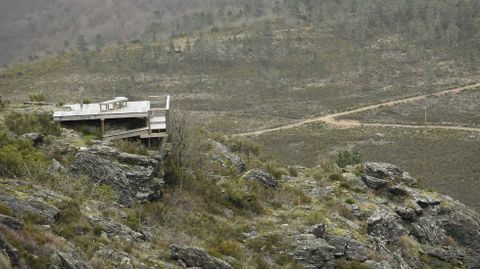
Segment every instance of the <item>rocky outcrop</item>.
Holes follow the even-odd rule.
[[[243,177],[244,179],[257,181],[258,182],[267,187],[271,188],[275,188],[278,186],[278,182],[276,178],[270,174],[262,170],[258,169],[253,169],[246,173]]]
[[[370,179],[374,178],[384,180],[388,182],[401,182],[406,184],[410,186],[415,186],[418,182],[408,174],[410,173],[405,172],[398,167],[392,164],[376,162],[368,162],[364,164],[364,176],[370,177]]]
[[[77,253],[73,252],[69,253],[59,252],[58,255],[60,257],[61,261],[61,268],[66,269],[93,269],[89,264],[84,261],[82,257],[80,257]]]
[[[224,167],[231,167],[235,168],[238,173],[242,173],[246,171],[246,166],[245,164],[239,156],[230,151],[227,146],[226,146],[219,142],[215,141],[210,141],[210,142],[212,146],[212,152],[211,159],[218,162]]]
[[[208,254],[207,251],[201,248],[193,247],[183,247],[175,245],[170,245],[170,255],[173,259],[177,259],[182,261],[189,267],[197,267],[205,269],[233,269],[230,265],[224,261],[214,257]]]
[[[8,227],[15,230],[19,230],[23,228],[24,227],[23,223],[19,220],[15,218],[1,214],[0,215],[0,224],[6,225]]]
[[[17,251],[4,237],[0,232],[0,254],[5,254],[6,261],[5,262],[9,263],[11,266],[21,268],[25,268],[24,262],[19,255]]]
[[[89,216],[90,222],[94,225],[99,225],[108,238],[118,239],[127,242],[144,241],[148,238],[144,234],[137,232],[133,230],[129,227],[123,224],[110,220],[101,217],[97,217]]]
[[[142,202],[149,201],[154,201],[160,199],[162,195],[163,180],[157,178],[160,176],[159,169],[160,164],[159,160],[145,156],[124,153],[110,147],[101,145],[88,148],[84,148],[76,154],[74,164],[70,167],[70,171],[79,175],[86,175],[97,184],[106,184],[110,186],[119,193],[119,202],[127,206],[131,205],[133,198]]]
[[[409,234],[403,225],[401,225],[401,220],[399,216],[393,211],[385,208],[378,208],[373,214],[373,215],[368,218],[367,222],[368,228],[368,234],[372,236],[388,242],[389,243],[395,243],[401,236]]]
[[[30,215],[34,217],[38,222],[46,224],[52,224],[58,218],[60,210],[55,207],[46,203],[43,201],[35,197],[28,197],[23,199],[4,193],[0,194],[0,203],[9,208],[14,214],[18,216],[23,215]]]
[[[327,269],[334,268],[335,262],[335,258],[334,254],[336,250],[336,248],[328,243],[325,239],[318,238],[312,234],[303,234],[298,236],[294,239],[294,243],[295,249],[293,250],[292,257],[297,261],[303,264],[305,268],[312,269],[323,268]]]

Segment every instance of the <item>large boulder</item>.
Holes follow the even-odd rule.
[[[208,254],[206,250],[196,247],[183,247],[175,245],[170,245],[170,256],[175,259],[183,261],[187,266],[192,267],[197,267],[205,269],[233,269],[228,263],[224,261],[214,257]]]
[[[243,177],[244,179],[257,181],[258,182],[267,187],[271,188],[275,188],[278,186],[278,182],[276,178],[272,175],[267,172],[264,171],[259,169],[253,169],[246,173]]]
[[[119,152],[113,148],[105,146],[97,146],[90,148],[85,148],[78,152],[74,162],[70,169],[74,174],[85,175],[97,184],[106,184],[110,186],[119,193],[119,202],[127,206],[131,205],[133,198],[142,202],[159,200],[162,195],[163,181],[158,178],[160,162],[156,159],[145,156],[130,154]]]
[[[293,250],[292,257],[298,262],[304,265],[304,268],[312,269],[323,268],[327,269],[335,267],[334,264],[336,248],[328,243],[325,239],[319,238],[312,234],[303,234],[296,237],[293,243],[295,249]]]

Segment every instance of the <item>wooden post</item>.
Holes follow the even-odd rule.
[[[101,129],[102,139],[105,133],[105,119],[102,118],[101,121]]]

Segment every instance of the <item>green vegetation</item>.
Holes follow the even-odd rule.
[[[340,168],[344,168],[349,165],[353,165],[358,164],[362,162],[362,155],[356,150],[345,150],[337,153],[336,163]]]
[[[48,161],[44,154],[33,147],[33,142],[21,139],[12,139],[7,136],[8,135],[0,131],[0,176],[10,177],[27,176],[31,176],[39,173],[48,162]]]
[[[44,113],[30,114],[15,112],[9,112],[5,117],[5,123],[10,130],[16,134],[21,135],[26,133],[37,132],[47,135],[54,135],[58,136],[61,132],[61,128],[59,124],[53,121],[52,115],[49,113]]]
[[[32,102],[45,102],[46,100],[47,99],[45,94],[41,93],[33,93],[35,94],[30,94],[29,96],[29,100]]]
[[[148,153],[147,149],[144,144],[143,145],[141,141],[117,140],[118,141],[114,141],[114,146],[120,150],[121,151],[133,154],[143,155],[147,155]]]

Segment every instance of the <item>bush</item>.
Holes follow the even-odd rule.
[[[24,114],[16,112],[12,112],[7,114],[5,118],[5,123],[10,131],[14,132],[15,134],[20,135],[27,133],[33,132],[37,132],[42,133],[48,135],[55,135],[57,136],[61,134],[61,128],[59,123],[53,121],[52,115],[47,113],[31,114]]]
[[[225,199],[231,203],[236,207],[240,209],[248,209],[256,212],[260,211],[260,206],[256,194],[253,192],[246,190],[245,183],[241,178],[237,180],[231,180],[227,182],[224,186],[225,190]]]
[[[336,161],[337,165],[341,168],[344,168],[349,165],[354,165],[362,162],[362,155],[356,150],[348,151],[350,150],[345,150],[340,152],[337,155]]]
[[[121,151],[126,152],[132,154],[143,155],[147,155],[148,153],[147,149],[146,148],[142,143],[141,141],[140,141],[119,140],[114,142],[114,146],[120,150]]]
[[[10,139],[4,134],[0,132],[0,175],[2,176],[13,177],[24,176],[38,172],[44,167],[47,162],[46,157],[40,152],[35,149],[32,142],[30,141],[19,139]]]
[[[45,94],[41,93],[34,93],[29,95],[29,100],[32,102],[45,102],[47,98],[46,98]]]

